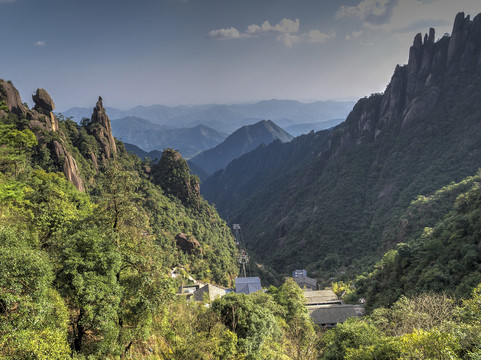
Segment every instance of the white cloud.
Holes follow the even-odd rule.
[[[245,33],[251,36],[255,36],[260,34],[262,32],[262,28],[258,25],[252,24],[253,25],[249,25],[246,30]]]
[[[44,41],[36,41],[34,44],[34,46],[41,47],[46,46],[46,42]]]
[[[278,36],[277,35],[277,40],[281,42],[285,45],[290,48],[294,45],[292,44],[298,43],[301,39],[299,36],[290,34],[291,33],[284,33]]]
[[[209,32],[209,37],[223,40],[230,39],[235,39],[239,38],[244,37],[238,30],[233,27],[229,28],[225,28],[213,30]]]
[[[271,31],[275,32],[288,33],[298,32],[299,30],[300,21],[299,19],[293,20],[285,18],[284,18],[277,24],[273,26],[270,25],[269,21],[265,21],[262,25],[261,27],[262,31],[267,32]]]
[[[363,32],[362,30],[358,31],[354,31],[350,34],[346,35],[345,38],[347,40],[353,40],[358,38],[362,36]]]
[[[292,20],[290,19],[284,18],[277,24],[271,25],[269,21],[264,21],[261,25],[253,24],[249,25],[243,34],[233,27],[229,28],[225,28],[213,30],[209,32],[209,37],[223,40],[228,39],[234,39],[251,37],[255,37],[260,35],[264,33],[270,33],[275,32],[285,34],[289,34],[294,33],[299,31],[300,21],[299,19]],[[282,37],[287,39],[291,37],[289,37]],[[291,42],[285,40],[289,43]]]
[[[341,6],[336,14],[336,18],[357,18],[366,23],[373,24],[384,24],[390,21],[394,9],[398,4],[399,0],[363,0],[356,6]]]
[[[322,33],[318,30],[310,30],[309,32],[303,35],[307,40],[308,41],[312,43],[322,43],[329,39],[334,38],[336,35],[336,31],[332,30],[328,33]]]
[[[289,48],[295,44],[300,42],[321,43],[336,36],[336,32],[332,30],[328,33],[323,33],[318,30],[310,30],[309,32],[298,35],[294,34],[299,32],[300,26],[300,19],[291,20],[293,19],[284,18],[278,23],[272,26],[269,21],[264,21],[261,25],[253,24],[249,25],[244,32],[240,32],[234,27],[213,30],[209,32],[209,37],[222,40],[245,38],[251,38],[256,37],[270,33],[281,33],[275,38]]]

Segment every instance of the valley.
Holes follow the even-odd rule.
[[[385,91],[368,95],[355,102],[272,100],[228,105],[138,106],[126,111],[110,107],[102,96],[89,108],[76,107],[57,114],[53,97],[41,87],[31,97],[34,105],[29,107],[12,81],[0,79],[0,312],[0,357],[7,359],[232,359],[290,359],[294,360],[355,359],[479,359],[481,351],[481,14],[472,17],[460,11],[455,17],[451,32],[440,36],[434,28],[414,36],[405,65],[395,65]],[[235,28],[212,30],[210,36],[234,36],[235,40],[256,40],[264,33],[276,33],[288,48],[313,40],[317,32],[293,35],[300,22],[285,19],[274,27],[268,22],[240,33]]]

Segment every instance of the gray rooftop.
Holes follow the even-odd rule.
[[[243,293],[248,294],[261,290],[261,286],[260,279],[259,277],[241,277],[235,279],[236,288],[235,292],[238,293]]]
[[[340,301],[335,293],[331,290],[305,290],[304,293],[305,298],[306,297],[307,301],[307,305],[315,305],[328,304],[334,302],[340,302]]]
[[[355,309],[355,305],[320,305],[316,306],[307,306],[310,315],[314,323],[320,325],[332,326],[332,325],[346,321],[349,317],[357,317],[358,315]]]

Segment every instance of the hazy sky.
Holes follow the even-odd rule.
[[[0,78],[13,81],[25,101],[32,105],[31,95],[39,86],[49,91],[59,111],[75,106],[93,106],[98,96],[102,95],[106,106],[128,108],[137,105],[166,104],[234,103],[276,98],[309,101],[346,98],[355,99],[384,90],[396,65],[406,63],[410,46],[416,33],[425,33],[434,26],[437,39],[451,30],[456,12],[463,11],[472,18],[481,11],[481,1],[477,0],[85,0],[0,0]]]

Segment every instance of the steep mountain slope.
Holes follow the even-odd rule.
[[[237,250],[230,230],[214,209],[200,196],[198,177],[191,176],[186,162],[179,153],[171,149],[165,150],[157,164],[142,163],[136,156],[128,154],[122,143],[113,137],[110,121],[100,96],[89,119],[83,120],[81,126],[70,120],[58,119],[52,114],[55,104],[44,89],[38,89],[33,96],[35,107],[30,109],[22,103],[20,95],[11,82],[0,81],[0,273],[0,359],[49,358],[54,359],[86,358],[95,359],[138,357],[125,355],[140,343],[139,351],[144,353],[147,339],[156,342],[166,306],[174,301],[176,289],[192,276],[201,280],[230,286],[237,272]],[[171,275],[174,267],[182,273],[176,279]]]
[[[395,243],[388,235],[404,210],[418,194],[428,194],[449,183],[473,174],[481,165],[481,105],[478,100],[481,95],[481,15],[472,21],[461,12],[455,19],[452,35],[443,37],[436,43],[434,28],[423,38],[420,33],[415,37],[407,65],[397,66],[384,94],[376,94],[358,101],[344,123],[331,130],[301,136],[286,144],[276,142],[245,155],[229,164],[225,170],[217,173],[206,181],[202,189],[207,199],[214,203],[224,217],[242,224],[246,242],[260,260],[272,265],[279,271],[287,273],[294,268],[305,267],[309,270],[335,273],[370,262]]]
[[[325,130],[340,124],[346,119],[331,119],[333,120],[328,120],[320,122],[305,123],[290,125],[285,127],[285,130],[294,136],[298,136],[300,135],[309,133],[311,131],[316,131]]]
[[[461,298],[467,298],[471,292],[481,281],[481,268],[480,264],[481,254],[480,240],[481,218],[481,172],[473,176],[469,177],[458,183],[449,184],[429,196],[420,196],[412,202],[393,230],[393,234],[399,244],[393,249],[388,251],[376,265],[371,273],[360,276],[355,284],[359,296],[365,297],[370,308],[392,305],[402,295],[412,296],[424,292],[441,292]]]
[[[147,151],[158,150],[162,150],[165,148],[175,148],[185,157],[191,157],[204,150],[214,147],[225,139],[227,135],[216,130],[200,125],[190,128],[184,128],[172,129],[152,123],[147,120],[135,117],[127,117],[122,119],[112,120],[112,129],[115,136],[123,141],[133,144]]]
[[[162,266],[164,274],[172,267],[185,262],[193,272],[204,273],[209,267],[207,258],[219,256],[218,251],[228,251],[222,256],[232,269],[226,272],[210,269],[210,275],[227,284],[230,280],[228,273],[237,271],[233,255],[236,251],[229,230],[214,210],[200,196],[196,178],[189,175],[186,161],[177,153],[167,169],[162,172],[164,177],[169,177],[168,188],[158,182],[153,175],[157,173],[158,164],[147,167],[135,157],[128,154],[123,143],[114,138],[110,121],[100,97],[90,118],[83,121],[81,126],[70,120],[59,120],[53,115],[54,103],[45,90],[39,88],[32,98],[36,104],[34,109],[29,109],[23,105],[19,94],[12,83],[0,80],[0,122],[2,139],[21,149],[17,151],[1,148],[5,153],[0,162],[0,184],[6,184],[24,181],[28,183],[35,174],[31,167],[44,170],[47,178],[51,172],[56,179],[61,171],[67,180],[75,186],[77,191],[87,194],[87,201],[98,202],[98,207],[107,206],[102,216],[113,222],[112,228],[135,226],[136,237],[140,230],[152,237],[147,241],[154,241],[160,252],[170,254]],[[198,254],[189,259],[176,245],[175,237],[180,232],[196,238],[198,243],[203,249],[202,256]],[[61,222],[62,214],[47,213],[55,220],[48,219],[46,214],[37,214],[36,221]],[[14,180],[9,179],[12,161],[15,166]],[[31,184],[20,188],[26,191]],[[27,153],[27,143],[31,149]],[[181,189],[176,192],[168,189]],[[164,155],[160,156],[161,164]],[[48,237],[54,236],[47,232]]]
[[[216,171],[223,168],[234,159],[248,152],[253,150],[261,144],[268,144],[275,140],[279,140],[282,142],[289,142],[293,137],[270,120],[266,121],[264,120],[252,125],[244,126],[236,131],[225,139],[222,143],[211,149],[204,151],[190,160],[194,164],[200,167],[206,174],[212,174]]]

